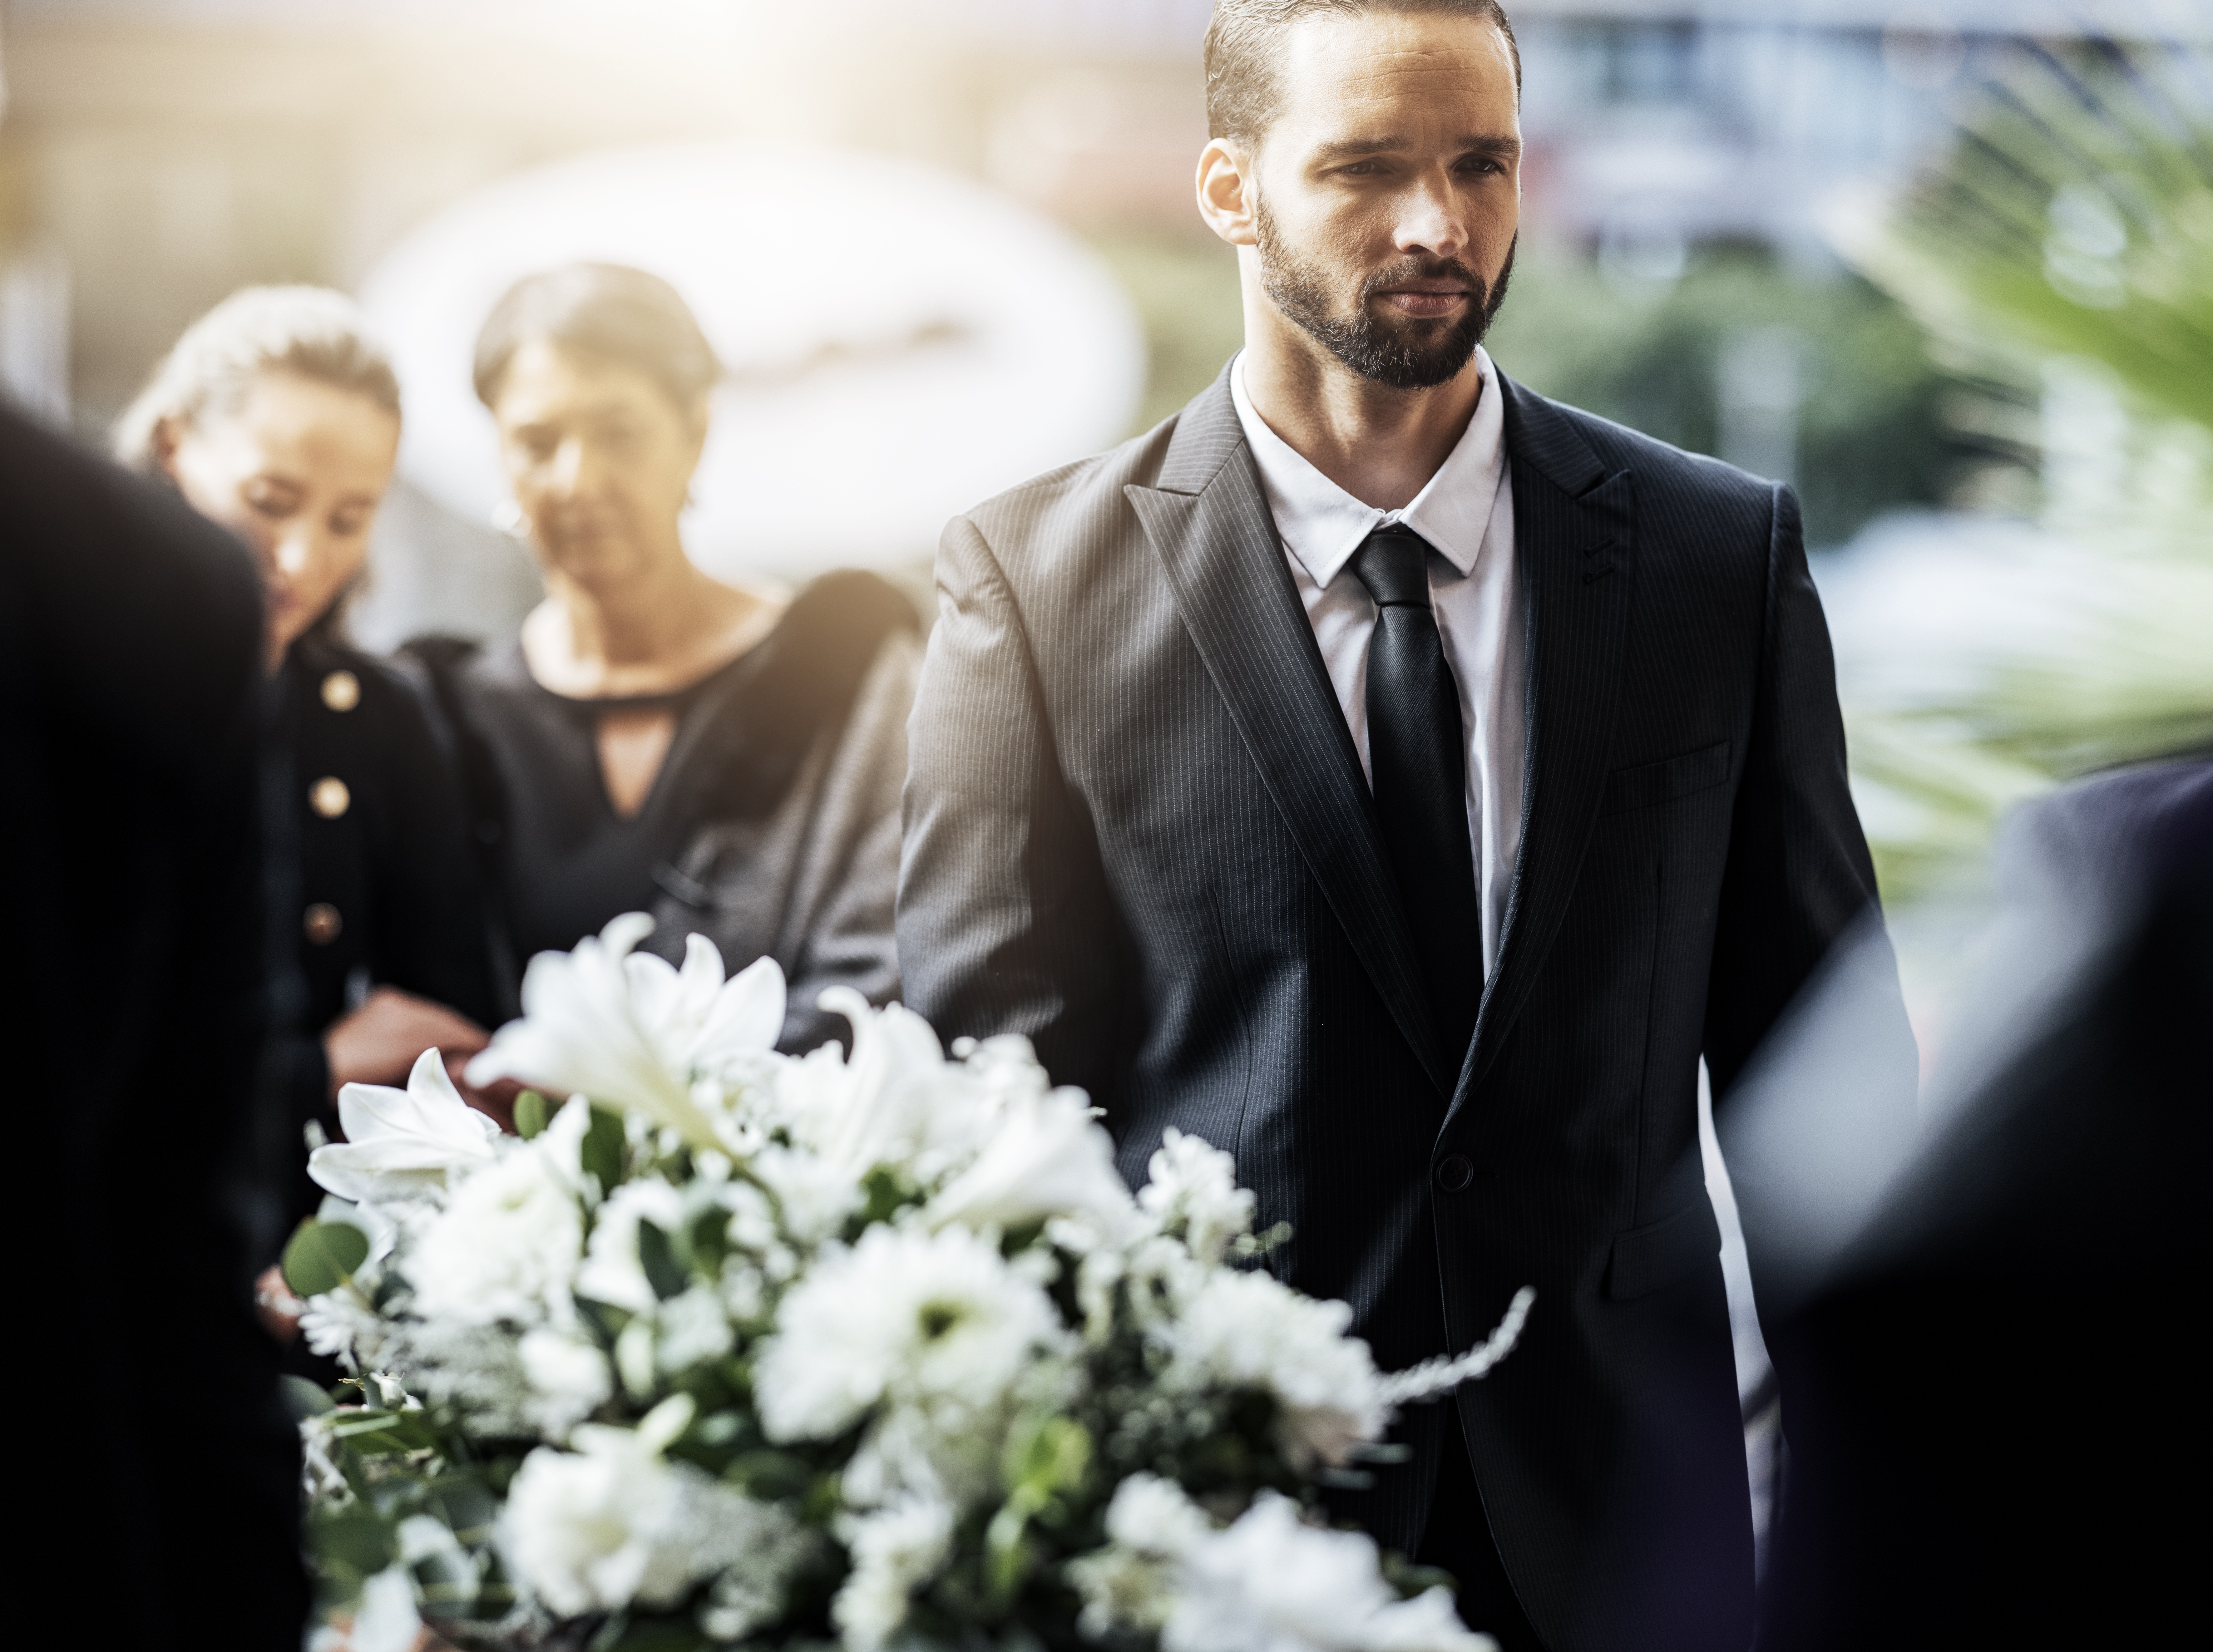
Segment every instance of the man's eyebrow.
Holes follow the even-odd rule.
[[[1320,159],[1349,159],[1399,151],[1411,147],[1411,140],[1399,135],[1387,135],[1373,138],[1341,140],[1320,145],[1316,153]],[[1519,155],[1522,146],[1520,139],[1512,134],[1464,136],[1453,146],[1458,154],[1478,153],[1509,158]]]

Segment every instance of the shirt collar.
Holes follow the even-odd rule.
[[[1235,407],[1257,466],[1266,500],[1286,547],[1319,585],[1327,586],[1371,533],[1382,525],[1402,522],[1411,527],[1465,576],[1473,570],[1493,509],[1504,466],[1503,402],[1493,363],[1479,345],[1475,352],[1482,384],[1478,401],[1461,438],[1415,498],[1401,510],[1384,511],[1364,504],[1334,483],[1277,434],[1257,413],[1246,390],[1242,351],[1232,366],[1231,389]]]

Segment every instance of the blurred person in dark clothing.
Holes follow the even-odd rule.
[[[190,505],[243,540],[259,569],[268,613],[263,664],[271,677],[277,743],[288,763],[286,824],[298,858],[296,909],[286,924],[308,995],[299,1032],[286,1040],[281,1059],[293,1108],[291,1218],[312,1213],[320,1194],[304,1174],[303,1130],[338,1134],[334,1097],[344,1082],[402,1085],[418,1055],[437,1046],[455,1066],[484,1045],[497,1009],[483,909],[454,774],[419,689],[399,671],[346,643],[338,623],[345,596],[364,571],[370,528],[393,472],[400,425],[398,381],[349,299],[314,288],[258,288],[235,293],[186,332],[116,427],[115,447],[123,462],[168,479]]]
[[[1784,1393],[1789,1456],[1761,1642],[1779,1652],[1881,1644],[1908,1647],[2154,1645],[2180,1636],[2196,1602],[2195,1465],[2204,1460],[2204,1425],[2184,1373],[2196,1367],[2205,1247],[2199,1199],[2213,1097],[2213,763],[2199,761],[2116,774],[2070,788],[2024,813],[2004,848],[2010,907],[1995,952],[2003,971],[1955,1035],[1957,1079],[1936,1072],[1931,1139],[1791,1320],[1794,1369]]]
[[[7,1201],[15,1423],[10,1453],[9,1595],[21,1615],[79,1627],[56,1638],[161,1649],[219,1637],[227,1647],[293,1652],[308,1603],[297,1545],[298,1442],[277,1396],[277,1351],[253,1319],[249,1280],[275,1222],[253,1173],[267,1149],[254,1098],[269,1009],[259,719],[263,669],[262,599],[250,560],[230,538],[155,490],[3,410],[0,416],[0,922],[4,922],[9,984],[0,994],[0,1045],[9,1055],[13,1185]]]
[[[686,558],[680,521],[704,444],[718,362],[692,312],[666,281],[633,268],[582,263],[522,280],[494,307],[476,346],[475,389],[494,417],[518,520],[540,563],[549,593],[512,642],[487,650],[441,638],[416,644],[459,731],[476,830],[506,940],[516,958],[570,947],[625,911],[649,911],[658,921],[645,948],[678,960],[694,930],[715,941],[730,969],[772,955],[790,980],[785,1047],[807,1048],[844,1027],[816,1007],[822,988],[847,984],[881,1003],[899,990],[893,930],[906,721],[918,655],[912,605],[872,575],[830,574],[788,600],[712,579]]]

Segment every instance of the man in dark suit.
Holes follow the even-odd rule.
[[[10,1599],[69,1638],[101,1644],[297,1649],[308,1603],[298,1545],[298,1442],[277,1397],[277,1347],[253,1317],[248,1282],[274,1212],[256,1097],[270,1001],[261,815],[261,598],[246,551],[173,498],[0,408],[0,916],[9,966],[0,997],[15,1174],[5,1202],[17,1425],[10,1457]]]
[[[1831,655],[1789,491],[1651,442],[1514,386],[1478,346],[1509,271],[1519,210],[1518,64],[1506,19],[1489,0],[1219,0],[1207,46],[1210,141],[1198,166],[1199,210],[1241,259],[1247,347],[1211,388],[1147,436],[991,500],[948,526],[936,568],[941,606],[913,724],[899,934],[908,1001],[948,1033],[1027,1033],[1057,1078],[1089,1088],[1137,1180],[1168,1124],[1232,1150],[1265,1219],[1294,1229],[1273,1265],[1305,1291],[1347,1301],[1385,1369],[1472,1344],[1525,1283],[1538,1297],[1521,1347],[1487,1380],[1404,1421],[1411,1460],[1344,1504],[1388,1545],[1455,1573],[1466,1618],[1513,1647],[1747,1643],[1753,1586],[1748,1501],[1715,1216],[1693,1173],[1699,1058],[1722,1095],[1770,1025],[1876,891],[1848,789]],[[1665,1564],[1610,1568],[1623,1519],[1665,1523]],[[1911,1044],[1893,991],[1886,1033],[1909,1075]],[[1651,1591],[1695,1598],[1700,1611],[1647,1609]]]
[[[1760,1644],[1778,1652],[1852,1648],[2152,1646],[2185,1637],[2198,1595],[2198,1529],[2187,1512],[2207,1440],[2201,1406],[2165,1400],[2174,1375],[2197,1365],[2206,1246],[2199,1201],[2213,1090],[2213,764],[2205,759],[2112,774],[2070,788],[2029,808],[2010,828],[2000,861],[2009,897],[1991,978],[1960,1015],[1931,1080],[1932,1139],[1833,1256],[1793,1323],[1792,1458],[1767,1585]]]

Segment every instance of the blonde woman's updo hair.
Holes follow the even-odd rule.
[[[401,411],[399,383],[390,359],[369,335],[365,317],[351,299],[329,289],[298,285],[245,288],[229,296],[186,329],[113,428],[113,449],[119,460],[138,470],[155,468],[160,428],[188,429],[204,417],[226,415],[241,405],[256,377],[277,370],[363,397],[397,418]]]

